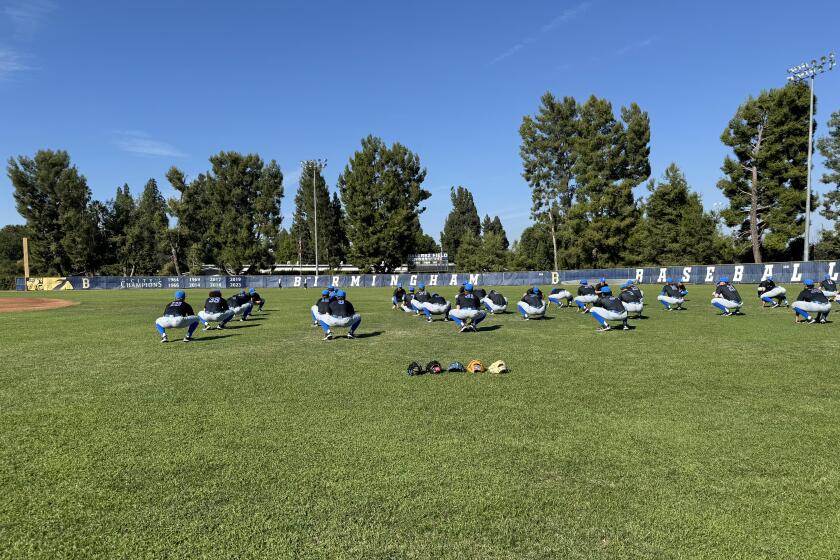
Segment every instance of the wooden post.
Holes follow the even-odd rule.
[[[24,275],[26,281],[29,277],[29,261],[28,242],[28,238],[24,237],[22,240],[23,248],[23,255]]]

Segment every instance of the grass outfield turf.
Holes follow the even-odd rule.
[[[359,340],[320,341],[321,331],[310,326],[309,307],[318,296],[315,290],[262,290],[269,312],[225,331],[197,332],[197,342],[160,344],[153,325],[172,291],[52,292],[51,297],[78,299],[81,305],[55,311],[0,314],[0,558],[742,558],[836,558],[840,549],[840,382],[837,345],[840,324],[795,325],[790,310],[761,309],[753,286],[741,286],[746,316],[722,317],[709,305],[711,286],[692,286],[686,311],[665,313],[648,285],[647,320],[634,321],[636,330],[597,333],[593,318],[552,307],[549,320],[524,322],[517,315],[489,316],[479,333],[457,334],[452,323],[430,323],[390,309],[389,290],[352,289],[348,296],[363,316]],[[408,378],[404,370],[410,360],[505,360],[513,371],[507,375],[449,374]],[[190,289],[188,299],[198,310],[206,293]],[[502,288],[513,304],[522,288]]]

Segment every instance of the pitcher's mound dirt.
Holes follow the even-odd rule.
[[[0,313],[9,312],[32,311],[52,309],[76,305],[80,302],[61,299],[37,298],[0,298]]]

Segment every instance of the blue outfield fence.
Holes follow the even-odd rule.
[[[678,281],[694,284],[711,284],[725,276],[735,283],[755,284],[771,275],[777,283],[797,283],[808,277],[820,281],[826,273],[838,280],[838,261],[812,261],[753,264],[728,264],[579,270],[489,273],[474,273],[370,274],[333,276],[321,275],[316,279],[313,275],[305,276],[283,275],[247,276],[158,276],[113,277],[108,276],[16,279],[16,290],[50,290],[131,289],[160,288],[169,289],[291,288],[321,288],[331,284],[344,288],[390,287],[400,283],[408,287],[423,282],[430,287],[456,286],[467,280],[477,285],[507,286],[575,284],[582,279],[596,280],[602,276],[612,283],[632,279],[644,284],[664,283],[666,278],[671,277]]]

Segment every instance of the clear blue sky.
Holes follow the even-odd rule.
[[[651,115],[653,175],[659,177],[669,161],[678,162],[708,208],[723,200],[715,186],[726,151],[718,137],[740,102],[764,88],[784,85],[787,67],[840,48],[840,4],[835,0],[814,1],[800,7],[782,1],[724,2],[611,2],[607,0],[539,2],[185,2],[163,1],[123,2],[0,0],[0,154],[3,160],[43,148],[67,149],[99,199],[111,198],[117,186],[128,182],[136,195],[150,176],[170,195],[163,173],[173,164],[192,176],[208,168],[207,157],[221,150],[252,151],[279,162],[287,178],[283,213],[289,226],[300,159],[328,157],[327,180],[331,187],[363,136],[371,133],[404,144],[419,154],[428,171],[426,187],[434,194],[422,219],[425,231],[437,237],[450,206],[448,187],[461,184],[473,190],[480,214],[499,214],[512,239],[529,224],[530,192],[521,177],[518,129],[523,115],[534,112],[544,91],[584,98],[592,94],[610,99],[616,108],[634,100]],[[831,111],[840,109],[840,67],[817,79],[820,134]],[[6,173],[0,177],[0,224],[19,223]]]

